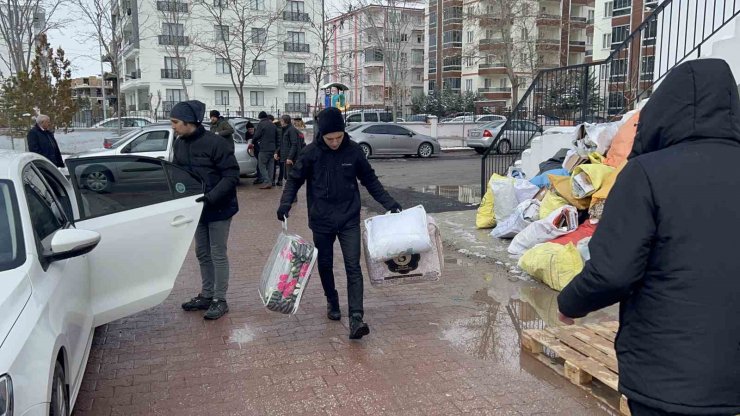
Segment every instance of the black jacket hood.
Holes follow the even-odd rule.
[[[684,142],[712,139],[721,139],[730,140],[740,143],[740,100],[738,96],[738,86],[727,63],[719,59],[699,59],[682,64],[671,71],[650,98],[648,102],[642,110],[632,151],[629,158],[656,151]]]

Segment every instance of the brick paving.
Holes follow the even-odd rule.
[[[258,190],[244,179],[238,193],[242,210],[232,223],[229,252],[232,267],[228,299],[231,312],[216,322],[203,321],[201,312],[182,312],[180,303],[198,292],[200,285],[198,263],[191,248],[171,296],[162,304],[150,310],[97,329],[74,415],[447,415],[597,415],[606,414],[595,401],[532,358],[521,354],[513,321],[495,299],[509,297],[492,289],[476,267],[461,261],[449,262],[442,282],[380,289],[365,285],[365,312],[372,334],[358,342],[349,342],[344,274],[339,251],[334,264],[344,317],[340,323],[325,319],[325,303],[317,273],[313,278],[296,316],[286,316],[265,310],[256,295],[260,274],[280,227],[274,215],[280,190]],[[299,204],[291,214],[291,231],[310,238],[305,219],[305,204]],[[516,293],[516,283],[504,282],[504,289]],[[496,295],[480,297],[481,289]]]

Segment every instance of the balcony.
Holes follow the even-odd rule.
[[[191,70],[185,70],[181,71],[177,69],[161,69],[161,79],[191,79]]]
[[[286,103],[285,106],[285,112],[300,113],[308,113],[308,104],[304,103]]]
[[[157,10],[164,12],[171,12],[188,13],[188,4],[183,2],[171,1],[157,1]]]
[[[541,13],[537,17],[537,25],[545,25],[556,26],[561,24],[561,16],[556,14]]]
[[[487,69],[502,68],[506,68],[506,64],[504,63],[498,62],[496,63],[483,63],[479,64],[479,69]]]
[[[512,89],[511,87],[488,87],[486,88],[478,88],[478,92],[481,93],[511,93]]]
[[[577,23],[581,23],[585,24],[589,22],[587,21],[590,20],[586,17],[575,16],[571,16],[570,18],[571,22]]]
[[[286,73],[285,75],[284,73],[284,82],[287,83],[292,83],[305,84],[310,82],[310,78],[309,74],[290,73]]]
[[[570,39],[569,44],[570,46],[583,47],[587,46],[585,41],[571,40]]]
[[[287,52],[310,53],[310,44],[300,43],[285,42],[284,45],[284,51]]]
[[[506,45],[504,38],[484,38],[479,41],[479,47],[482,49],[488,49],[505,47]]]
[[[411,64],[411,68],[423,68],[424,66],[424,62],[422,61],[412,61]]]
[[[298,22],[309,22],[310,20],[308,13],[298,12],[287,11],[283,11],[283,20],[287,21]]]
[[[538,50],[553,51],[557,51],[560,47],[561,41],[560,39],[546,38],[539,38],[536,42],[536,46]]]
[[[125,80],[133,80],[140,79],[141,77],[141,70],[136,70],[130,72],[125,75]]]
[[[159,45],[170,46],[189,46],[189,36],[163,35],[158,35],[158,41]]]

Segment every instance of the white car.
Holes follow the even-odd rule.
[[[124,156],[81,158],[67,161],[71,177],[71,183],[47,160],[37,154],[0,151],[0,317],[0,415],[31,416],[70,415],[83,378],[95,327],[157,305],[169,295],[189,248],[202,210],[202,204],[194,201],[204,192],[201,181],[182,169],[162,160],[144,157]],[[90,164],[108,166],[112,171],[125,168],[149,171],[149,182],[124,183],[103,195],[78,186],[81,172]]]
[[[123,128],[138,127],[144,127],[151,124],[155,123],[155,121],[149,117],[127,116],[123,116],[121,119],[121,125]],[[91,128],[117,128],[119,124],[118,123],[118,118],[117,117],[113,118],[109,118],[95,124]]]
[[[498,115],[480,115],[478,116],[468,115],[466,116],[459,116],[446,121],[444,123],[487,123],[497,121],[506,121],[506,117]]]

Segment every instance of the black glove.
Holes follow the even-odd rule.
[[[203,202],[204,204],[208,204],[209,202],[208,196],[204,195],[195,200],[195,202]]]
[[[291,206],[289,205],[280,205],[280,206],[277,211],[277,219],[280,221],[284,221],[289,217],[289,213]]]
[[[402,212],[402,207],[398,202],[394,202],[394,204],[390,207],[389,211],[392,213],[398,213]]]

